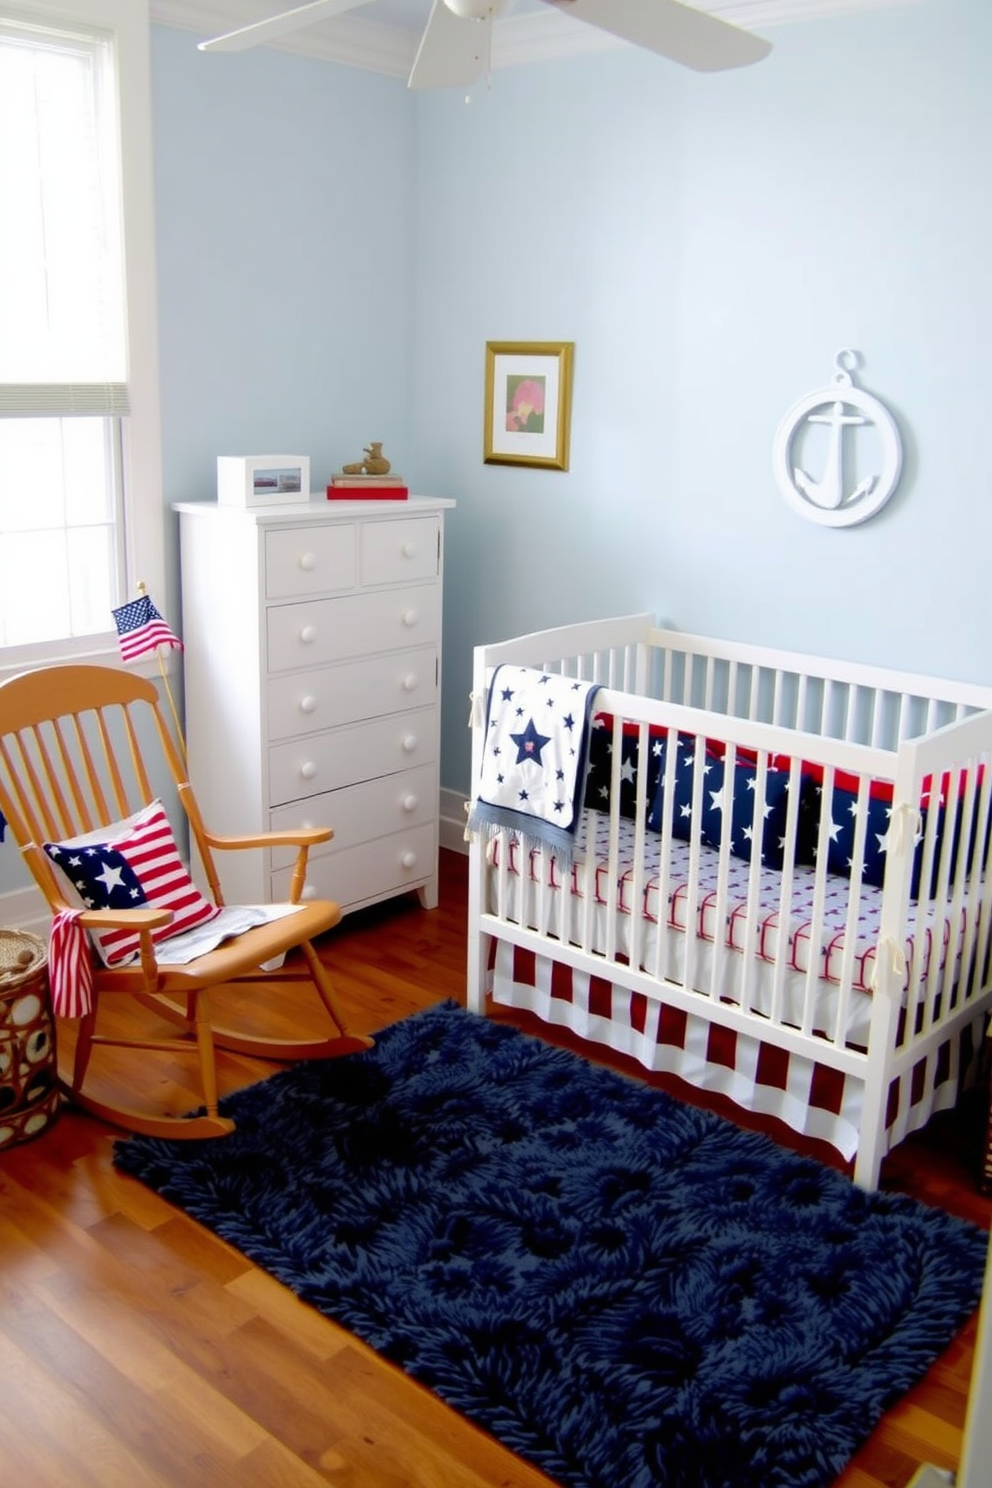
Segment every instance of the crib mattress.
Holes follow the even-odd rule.
[[[847,878],[827,876],[821,919],[815,920],[816,871],[805,864],[794,867],[787,904],[783,905],[783,873],[761,866],[750,969],[743,969],[744,955],[729,957],[718,953],[719,851],[700,843],[694,896],[689,842],[673,838],[666,874],[661,871],[662,836],[645,833],[640,912],[645,925],[637,958],[641,968],[709,994],[745,1003],[751,1010],[768,1017],[775,1006],[774,974],[784,924],[785,942],[779,994],[782,1022],[803,1027],[810,983],[814,989],[813,1030],[835,1040],[841,1037],[837,1025],[844,968],[851,886]],[[572,867],[567,873],[552,853],[525,848],[517,836],[509,836],[506,916],[581,945],[586,899],[593,895],[593,950],[601,953],[608,944],[609,815],[588,809],[580,822]],[[950,955],[959,963],[969,924],[969,906],[963,901],[956,935],[946,909],[938,915],[930,904],[911,903],[905,937],[906,991],[939,988]],[[882,890],[861,884],[842,1040],[862,1048],[866,1043],[882,900]],[[739,953],[746,949],[751,864],[733,856],[728,859],[722,946]],[[612,929],[617,953],[631,957],[635,835],[632,821],[620,819],[617,876],[618,924]],[[551,887],[545,923],[537,925],[534,888],[528,894],[520,877],[526,863],[527,884]],[[693,901],[696,939],[692,977],[687,977],[687,923]],[[659,956],[659,924],[665,927]],[[809,977],[811,958],[819,970]],[[491,900],[496,905],[495,875]],[[498,844],[493,867],[499,867]]]

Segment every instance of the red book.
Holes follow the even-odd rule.
[[[326,489],[327,500],[406,500],[410,494],[406,485],[368,484],[357,481],[353,484],[331,482]]]

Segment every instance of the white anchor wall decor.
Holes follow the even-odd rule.
[[[896,489],[901,470],[902,450],[898,429],[890,413],[876,398],[854,384],[852,374],[860,362],[858,352],[844,348],[835,355],[835,371],[829,384],[802,397],[784,417],[776,434],[773,451],[773,466],[776,480],[785,499],[801,516],[825,526],[844,527],[861,523],[879,512]],[[858,452],[844,432],[860,427],[873,427],[880,450],[882,469],[857,481],[849,491],[845,464],[850,468]],[[819,480],[795,463],[793,447],[806,425],[826,426],[827,446],[825,462]]]

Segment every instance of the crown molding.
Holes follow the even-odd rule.
[[[403,78],[409,76],[419,40],[419,27],[362,19],[362,10],[291,33],[268,44],[271,48]],[[492,65],[496,68],[590,54],[623,48],[629,44],[593,27],[576,22],[552,5],[522,14],[508,16],[494,23]],[[760,32],[785,24],[925,3],[929,0],[696,0],[697,7],[733,24]],[[193,32],[202,40],[291,7],[295,0],[203,0],[150,0],[151,22]]]

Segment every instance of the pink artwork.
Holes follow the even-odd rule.
[[[546,376],[512,376],[507,377],[506,431],[511,432],[544,433],[544,422]]]

